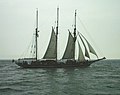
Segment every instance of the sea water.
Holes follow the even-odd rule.
[[[93,64],[89,67],[85,68],[41,68],[27,69],[21,68],[9,60],[1,60],[0,63],[0,95],[97,95],[105,94],[108,95],[120,95],[120,60],[105,60],[97,62]]]

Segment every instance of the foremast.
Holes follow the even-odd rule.
[[[76,36],[76,9],[75,11],[75,18],[74,29],[74,33],[73,31],[74,36],[74,40],[73,51],[74,55],[73,53],[74,58],[73,58],[75,61],[75,48]]]
[[[59,6],[57,9],[57,20],[56,33],[56,62],[57,60],[57,50],[58,44],[57,46],[58,40],[58,31],[59,19]]]
[[[36,53],[35,56],[36,61],[38,58],[38,46],[37,42],[38,34],[39,30],[38,32],[38,8],[36,11],[36,23],[35,36],[35,46],[36,44],[35,51]]]

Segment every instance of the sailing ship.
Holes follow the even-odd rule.
[[[37,46],[38,38],[38,9],[36,12],[36,23],[35,36],[34,40],[35,38],[35,57],[31,58],[23,58],[16,60],[12,60],[19,66],[25,68],[55,68],[53,67],[57,68],[64,67],[62,68],[67,67],[87,67],[91,65],[92,63],[105,59],[105,57],[99,59],[97,54],[93,48],[87,40],[81,33],[77,31],[76,26],[76,9],[75,12],[75,22],[73,35],[68,29],[69,33],[68,40],[66,48],[64,53],[62,59],[58,60],[57,53],[58,44],[57,46],[58,34],[59,18],[59,8],[57,8],[57,20],[56,33],[55,30],[52,26],[52,31],[50,40],[46,51],[42,59],[38,59],[38,44]],[[78,57],[79,58],[75,59],[75,52],[76,42],[78,45],[78,49],[79,51],[78,53]],[[90,60],[90,57],[89,53],[91,53],[97,56],[97,59],[94,60]],[[85,54],[83,53],[79,40],[82,40],[81,41],[83,45],[85,50]],[[86,45],[84,41],[86,41],[87,45],[88,45],[88,49],[87,49]],[[89,60],[85,58],[86,56],[87,58],[88,56]],[[76,39],[80,39],[78,40]],[[89,51],[87,50],[89,49]]]

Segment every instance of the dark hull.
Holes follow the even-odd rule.
[[[64,62],[61,60],[62,61],[58,60],[60,61],[50,60],[44,60],[38,61],[40,60],[34,61],[15,61],[16,64],[21,67],[26,68],[59,68],[74,67],[87,67],[91,65],[93,63],[97,61],[103,60],[105,58],[102,58],[100,59],[88,61],[87,60],[83,62],[81,62],[74,60],[68,60]]]

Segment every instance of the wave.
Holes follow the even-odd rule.
[[[10,91],[15,92],[13,91],[17,92],[21,92],[22,90],[14,88],[6,87],[2,87],[4,88],[0,88],[0,92],[8,92]]]

